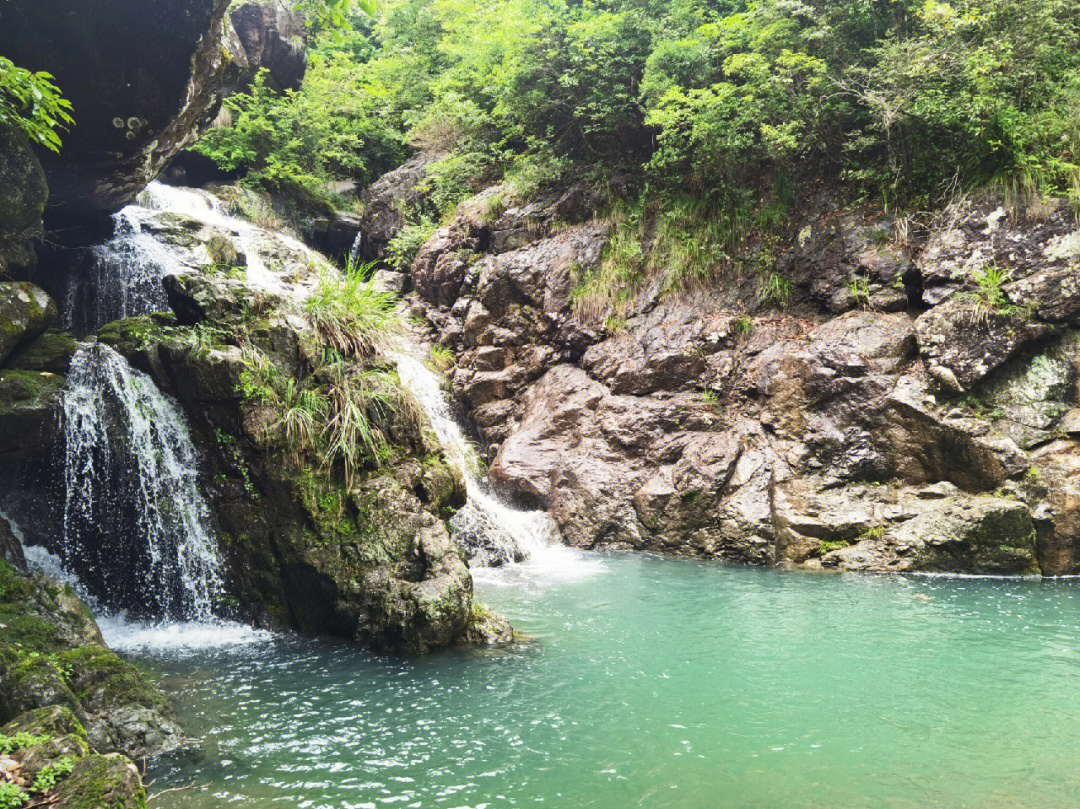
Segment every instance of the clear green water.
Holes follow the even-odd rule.
[[[202,788],[164,795],[153,807],[482,807],[529,806],[666,809],[844,807],[1076,807],[1080,802],[1080,582],[819,576],[629,556],[605,556],[603,572],[581,580],[541,585],[526,580],[478,585],[482,597],[537,639],[509,652],[453,651],[422,659],[382,659],[344,647],[290,638],[195,653],[144,653],[178,698],[181,720],[206,741],[204,753],[159,766],[152,791],[194,782]]]

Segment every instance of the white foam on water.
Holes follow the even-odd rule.
[[[260,245],[264,239],[273,238],[285,246],[304,255],[315,264],[325,265],[325,259],[302,242],[284,233],[267,231],[227,213],[221,200],[204,190],[171,186],[154,181],[139,196],[139,203],[152,210],[179,214],[232,233],[247,261],[246,274],[248,285],[267,292],[294,297],[303,296],[305,291],[302,287],[288,284],[269,268],[260,251]]]
[[[466,482],[467,502],[452,521],[491,538],[498,567],[472,567],[473,578],[478,581],[509,584],[524,579],[536,581],[572,581],[590,577],[605,570],[602,560],[562,545],[559,541],[559,531],[552,518],[543,511],[523,511],[507,505],[492,493],[480,478],[476,453],[452,414],[439,376],[409,349],[402,349],[393,356],[402,383],[415,399],[428,417],[450,463],[459,470]]]
[[[472,567],[471,573],[475,583],[481,586],[499,587],[522,586],[543,586],[562,583],[571,583],[586,580],[606,572],[607,568],[602,559],[596,555],[559,544],[552,544],[534,552],[523,562],[495,567]]]
[[[152,623],[129,620],[123,613],[97,617],[97,623],[109,648],[129,654],[181,656],[216,649],[245,647],[270,642],[276,637],[274,633],[231,621],[166,622]]]

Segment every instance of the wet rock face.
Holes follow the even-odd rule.
[[[464,633],[472,610],[472,580],[443,520],[446,510],[463,504],[463,482],[451,472],[418,422],[402,414],[385,433],[389,457],[346,482],[339,467],[327,468],[314,459],[288,452],[277,408],[243,392],[254,380],[240,347],[262,352],[278,371],[296,384],[328,396],[333,380],[317,373],[321,353],[310,323],[277,295],[263,294],[230,273],[215,272],[205,249],[218,234],[212,229],[184,228],[180,248],[189,269],[168,282],[169,299],[183,325],[213,324],[214,345],[195,349],[189,332],[170,317],[151,316],[120,321],[101,331],[99,339],[117,348],[183,406],[193,439],[203,455],[201,470],[214,516],[227,590],[235,604],[234,615],[260,625],[334,635],[375,647],[420,651],[453,643]],[[280,251],[274,268],[300,285],[314,276],[307,256]],[[366,367],[349,361],[348,373],[358,373]],[[382,360],[372,359],[371,369],[386,370]]]
[[[25,282],[18,283],[0,282],[0,364],[4,363],[16,348],[34,339],[55,323],[58,317],[58,312],[55,304],[45,292],[35,285]]]
[[[4,5],[4,24],[0,28],[0,50],[20,67],[51,72],[64,95],[72,102],[76,125],[63,136],[64,147],[59,155],[42,154],[53,203],[78,216],[114,211],[134,198],[177,152],[192,143],[200,126],[215,112],[234,59],[222,46],[227,0],[88,0],[73,5],[65,0],[11,0]]]

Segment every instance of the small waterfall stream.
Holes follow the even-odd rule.
[[[462,473],[467,488],[467,503],[452,519],[451,525],[469,553],[474,578],[494,584],[508,584],[515,578],[523,577],[542,582],[590,577],[604,569],[603,562],[562,545],[555,521],[546,512],[518,510],[503,503],[488,489],[480,475],[477,455],[452,413],[439,376],[409,349],[393,355],[400,379],[427,415],[449,461]]]
[[[209,509],[198,487],[197,459],[180,406],[160,392],[148,376],[130,367],[124,358],[105,344],[85,343],[73,360],[61,406],[65,448],[62,539],[50,549],[31,549],[37,566],[78,576],[80,591],[105,610],[169,621],[210,619],[223,587]],[[326,261],[292,237],[263,230],[228,214],[223,203],[209,192],[151,183],[135,203],[117,214],[114,237],[94,250],[93,301],[73,293],[68,301],[69,320],[80,307],[91,307],[83,316],[92,330],[117,317],[128,317],[167,308],[162,278],[170,273],[192,270],[192,256],[157,235],[169,224],[161,216],[175,214],[227,234],[245,256],[248,285],[300,301],[309,292],[303,281],[270,269],[261,251],[286,249],[308,255],[310,264]],[[538,578],[576,578],[602,566],[559,544],[555,522],[545,513],[519,511],[504,504],[487,488],[479,472],[477,456],[452,414],[439,377],[418,358],[418,347],[408,344],[395,358],[402,381],[427,414],[450,462],[461,471],[467,486],[467,503],[452,520],[452,526],[471,555],[475,574],[506,577],[505,571],[527,569]]]
[[[131,368],[123,357],[104,344],[85,344],[74,357],[63,396],[61,416],[65,441],[63,538],[57,550],[66,569],[77,573],[84,586],[105,608],[126,609],[146,616],[203,620],[211,618],[221,584],[216,544],[210,529],[210,512],[198,486],[198,460],[180,406],[160,392],[148,376]]]

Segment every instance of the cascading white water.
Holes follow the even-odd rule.
[[[400,352],[394,356],[400,379],[427,415],[448,459],[462,474],[466,483],[467,503],[453,518],[452,523],[459,532],[468,538],[469,551],[474,564],[496,566],[511,562],[532,559],[560,550],[557,526],[548,514],[538,511],[526,512],[509,507],[492,494],[480,479],[476,454],[452,414],[439,377],[412,353]]]
[[[78,331],[91,332],[114,320],[168,309],[162,279],[165,275],[179,271],[180,267],[174,255],[147,230],[147,210],[137,205],[131,205],[114,215],[114,236],[108,241],[91,249],[89,270],[75,276],[68,287],[64,303],[64,325]]]
[[[260,252],[259,243],[268,234],[264,230],[227,214],[221,201],[209,192],[195,189],[170,186],[153,181],[140,196],[140,202],[151,210],[180,214],[200,222],[229,232],[235,239],[246,260],[246,278],[249,285],[267,292],[284,295],[287,291],[280,279],[267,266]],[[313,254],[303,243],[283,233],[275,233],[273,237],[289,248],[308,255]]]
[[[112,320],[165,310],[168,306],[162,280],[165,276],[189,270],[177,254],[175,246],[161,239],[161,214],[176,214],[227,233],[245,257],[247,285],[272,294],[286,295],[303,289],[290,289],[268,266],[262,252],[273,247],[267,240],[308,257],[315,264],[322,266],[326,261],[300,241],[286,234],[269,232],[228,214],[223,203],[211,193],[197,189],[175,187],[152,181],[135,202],[113,216],[114,233],[111,239],[89,250],[89,267],[73,276],[68,286],[64,303],[65,326],[80,333],[93,333]]]
[[[148,376],[131,368],[121,355],[105,345],[94,343],[83,345],[73,359],[63,395],[61,408],[65,446],[65,488],[63,540],[57,549],[66,569],[77,573],[85,586],[107,607],[131,609],[154,617],[208,619],[222,587],[217,550],[210,528],[210,511],[198,488],[197,457],[180,406],[160,392]]]

